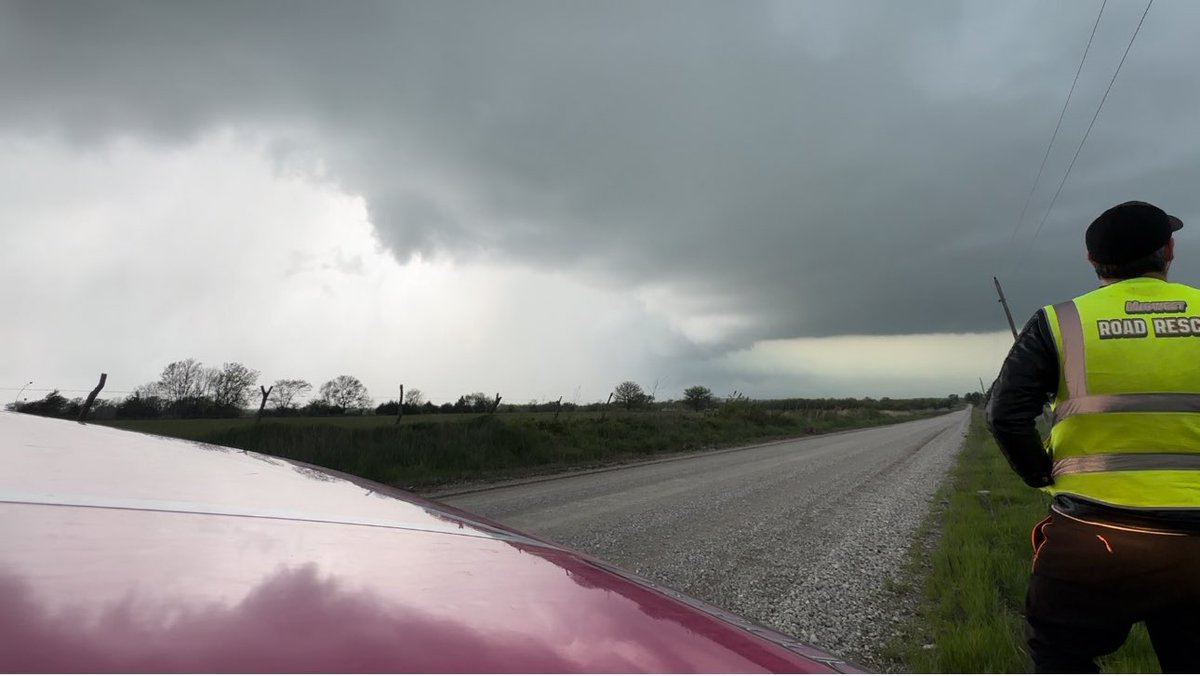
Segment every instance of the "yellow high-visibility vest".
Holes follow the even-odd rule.
[[[1054,421],[1049,438],[1054,484],[1046,489],[1053,494],[1070,494],[1117,506],[1145,508],[1200,508],[1200,289],[1144,276],[1109,284],[1065,303],[1044,307],[1056,344],[1060,367],[1058,391],[1053,404]]]

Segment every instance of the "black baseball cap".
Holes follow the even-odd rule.
[[[1157,206],[1141,201],[1129,201],[1108,209],[1092,222],[1087,229],[1085,238],[1089,256],[1094,262],[1102,264],[1122,264],[1146,257],[1166,245],[1173,233],[1183,228],[1183,223],[1179,218],[1169,215]]]

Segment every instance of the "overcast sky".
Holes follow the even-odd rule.
[[[1039,306],[1069,298],[1096,285],[1084,258],[1083,230],[1106,207],[1132,198],[1152,201],[1191,224],[1200,216],[1198,2],[1155,1],[1053,212],[1046,211],[1146,5],[1140,0],[1110,0],[1025,222],[1019,218],[1100,7],[1098,2],[746,2],[516,2],[0,2],[0,342],[0,396],[22,386],[86,390],[107,370],[111,395],[152,380],[169,360],[238,361],[262,371],[263,380],[357,375],[382,402],[403,382],[440,402],[474,390],[503,393],[506,400],[602,401],[615,383],[632,378],[667,399],[693,383],[758,396],[925,396],[970,391],[993,378],[1011,340],[990,279],[999,274],[1020,324]],[[1195,284],[1200,272],[1195,225],[1178,234],[1174,278]]]

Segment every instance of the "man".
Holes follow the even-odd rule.
[[[1073,300],[1039,310],[1025,326],[1003,364],[987,406],[987,424],[1011,466],[1029,486],[1042,488],[1053,496],[1049,516],[1034,527],[1032,574],[1026,600],[1026,637],[1037,672],[1097,672],[1095,658],[1120,648],[1134,622],[1145,621],[1163,672],[1200,672],[1200,290],[1166,281],[1175,253],[1174,233],[1184,224],[1159,208],[1143,202],[1125,202],[1104,212],[1088,227],[1085,238],[1089,260],[1100,279],[1100,287]],[[1040,440],[1034,420],[1052,400],[1053,422],[1047,445]]]

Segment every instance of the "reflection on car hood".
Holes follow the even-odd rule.
[[[831,656],[560,547],[391,488],[306,465],[232,449],[14,414],[0,414],[0,608],[0,650],[8,671],[159,671],[684,672],[827,671],[850,668]]]

